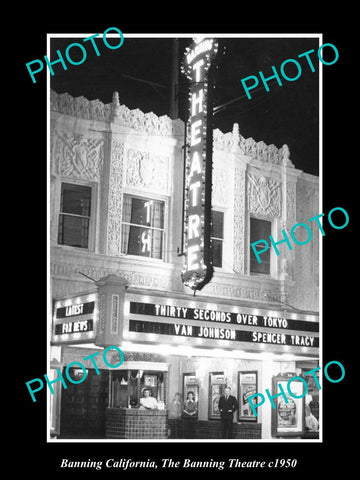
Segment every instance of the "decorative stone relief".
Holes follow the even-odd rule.
[[[292,182],[287,182],[286,187],[286,225],[292,227],[296,222],[296,184]]]
[[[232,132],[223,133],[218,129],[214,129],[213,134],[213,147],[228,151],[234,150],[236,146],[242,151],[244,155],[248,156],[256,160],[277,165],[281,165],[283,164],[290,167],[294,167],[294,166],[290,159],[290,152],[288,146],[284,144],[279,150],[274,144],[267,145],[262,141],[257,142],[252,138],[245,138],[240,135],[239,132],[238,124],[235,123]]]
[[[256,288],[240,287],[232,285],[217,284],[211,281],[204,289],[204,294],[214,296],[241,299],[263,301],[269,301],[266,299],[270,298],[276,301],[282,300],[281,299],[282,292],[278,290],[273,290],[260,288]]]
[[[119,256],[121,248],[121,231],[122,209],[122,194],[123,172],[124,145],[117,141],[113,140],[111,146],[111,161],[109,183],[108,212],[107,239],[107,255]]]
[[[119,311],[119,295],[112,294],[112,305],[111,324],[111,332],[114,333],[118,333],[118,329]]]
[[[294,165],[290,159],[290,151],[288,145],[284,144],[282,148],[279,151],[279,152],[281,156],[283,165],[290,167],[294,167]]]
[[[237,165],[234,170],[234,217],[233,236],[234,240],[233,261],[233,269],[237,274],[245,274],[245,257],[244,253],[245,237],[244,238],[245,226],[245,170],[241,167]]]
[[[204,289],[203,293],[207,295],[238,299],[255,300],[266,302],[268,298],[278,301],[282,301],[282,292],[277,288],[263,286],[258,288],[254,287],[242,287],[221,283],[210,282]],[[51,275],[55,278],[61,278],[62,282],[65,280],[64,284],[79,279],[78,270],[92,278],[97,280],[110,274],[119,274],[119,268],[102,268],[90,265],[74,264],[60,262],[58,263],[51,263]],[[176,287],[178,283],[169,272],[169,275],[151,273],[137,272],[130,270],[123,270],[121,267],[121,276],[125,278],[131,286],[141,287],[164,291],[170,291],[174,292],[179,291]],[[99,305],[99,325],[100,331],[104,331],[104,326],[102,319],[105,312],[105,305],[100,296]],[[66,288],[63,294],[68,294],[69,292]],[[183,285],[180,285],[181,290]]]
[[[139,272],[124,270],[121,267],[121,276],[128,281],[129,285],[144,287],[162,290],[176,291],[179,284],[179,282],[170,275],[167,276],[162,273],[157,274],[145,272]],[[51,263],[51,275],[57,278],[61,277],[62,279],[71,280],[79,277],[78,271],[79,271],[91,278],[97,280],[110,274],[114,274],[119,275],[119,268],[101,268],[90,265],[83,265],[63,263],[55,263]]]
[[[55,176],[51,175],[50,176],[50,196],[51,200],[50,205],[51,210],[50,219],[50,237],[51,243],[56,244],[57,242],[57,233],[58,223],[57,225],[58,218],[56,214],[55,213],[55,202],[57,198],[56,195],[56,187]]]
[[[212,197],[212,203],[215,205],[226,206],[228,201],[228,189],[229,191],[228,184],[228,170],[219,167],[218,163],[214,161],[212,184],[213,184]]]
[[[95,181],[99,181],[101,175],[104,155],[103,152],[103,140],[88,138],[82,135],[73,136],[66,133],[55,130],[53,135],[52,150],[54,157],[54,162],[56,166],[56,171],[61,174],[72,177]]]
[[[118,92],[114,92],[112,103],[106,104],[97,99],[90,101],[84,97],[73,97],[67,93],[58,94],[52,90],[50,92],[50,109],[60,113],[90,120],[103,121],[107,122],[111,121],[118,124],[155,135],[166,136],[179,135],[182,137],[181,132],[183,132],[184,126],[183,122],[178,120],[173,121],[171,118],[165,115],[159,117],[152,112],[145,113],[138,109],[131,110],[124,105],[120,105]]]
[[[214,129],[213,132],[213,144],[215,148],[223,149],[229,151],[232,149],[234,140],[232,132],[229,132],[225,133],[225,134],[218,129]]]
[[[133,352],[124,352],[124,355],[125,361],[130,361],[157,362],[166,362],[167,358],[165,356],[158,354],[153,353]]]
[[[277,217],[281,216],[281,188],[279,183],[269,178],[263,176],[257,177],[251,174],[248,174],[248,205],[249,211],[253,213],[266,215],[272,217]]]
[[[151,190],[161,194],[168,194],[169,188],[169,158],[164,156],[156,155],[128,148],[125,155],[126,159],[125,186],[133,187],[141,187],[142,189]]]
[[[282,258],[281,261],[281,273],[286,275],[288,274],[289,264],[288,260],[286,258]]]
[[[105,294],[101,294],[100,296],[99,305],[99,333],[103,333],[105,330],[106,310]]]

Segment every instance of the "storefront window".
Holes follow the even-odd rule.
[[[91,188],[86,186],[62,183],[58,234],[58,244],[84,248],[88,248],[91,204]]]
[[[223,267],[223,249],[224,227],[224,213],[219,211],[212,211],[212,235],[211,235],[213,254],[213,267]]]
[[[268,239],[271,234],[271,222],[266,220],[259,219],[251,217],[250,220],[250,274],[270,274],[270,248],[266,251],[261,254],[261,263],[259,263],[251,245],[251,243],[258,241],[262,239]],[[260,243],[254,246],[259,250],[264,250],[264,243]]]
[[[128,255],[134,255],[152,258],[162,259],[164,247],[164,202],[125,195],[124,197],[122,221],[122,232],[121,253]]]

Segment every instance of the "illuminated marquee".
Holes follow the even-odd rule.
[[[189,337],[202,338],[210,340],[226,340],[256,344],[286,345],[290,346],[319,348],[319,338],[312,335],[301,335],[273,332],[261,332],[246,330],[212,327],[176,323],[175,324],[135,320],[129,319],[129,331],[131,332],[161,335],[166,335],[172,337],[184,336]]]
[[[149,303],[134,302],[130,301],[130,314],[172,318],[177,319],[182,319],[202,321],[217,323],[223,323],[256,327],[264,327],[274,329],[283,329],[314,332],[319,332],[319,323],[314,321],[307,321],[299,319],[289,319],[272,316],[255,315],[247,313],[236,313],[228,311],[215,310],[199,308],[186,307],[175,305],[170,305]]]
[[[56,301],[54,307],[52,338],[52,344],[90,343],[94,341],[95,337],[95,329],[97,313],[97,295],[93,293],[71,297],[61,300]]]
[[[212,83],[210,71],[211,61],[217,52],[218,44],[216,40],[211,38],[204,39],[196,38],[190,48],[186,50],[183,65],[183,73],[190,79],[189,105],[189,120],[187,124],[187,137],[185,175],[184,228],[184,246],[185,262],[182,274],[182,279],[184,284],[194,290],[199,290],[211,280],[213,273],[211,247],[211,200],[212,178],[212,94]]]

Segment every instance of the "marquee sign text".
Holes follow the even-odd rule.
[[[193,308],[180,306],[135,302],[130,302],[130,314],[145,315],[157,317],[164,317],[178,319],[197,320],[218,323],[249,326],[256,327],[262,327],[274,329],[282,329],[313,332],[319,332],[319,322],[292,319],[288,319],[281,317],[257,315],[246,313],[237,313],[217,310],[198,308]]]
[[[94,323],[95,307],[95,301],[88,301],[88,295],[55,302],[53,325],[53,332],[52,341],[54,344],[59,343],[71,343],[72,341],[81,342],[85,342],[92,341],[95,334]]]
[[[283,334],[285,333],[265,332],[249,331],[226,328],[209,327],[184,324],[175,324],[155,322],[145,322],[138,320],[129,320],[129,331],[141,333],[148,333],[164,335],[193,337],[200,338],[226,340],[242,342],[292,346],[303,347],[319,347],[319,338],[311,335]]]

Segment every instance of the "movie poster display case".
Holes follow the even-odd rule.
[[[272,391],[273,401],[275,406],[272,410],[272,436],[279,438],[287,438],[302,437],[305,432],[305,399],[304,384],[307,382],[294,373],[284,373],[273,377],[272,382]],[[284,395],[281,394],[283,391]],[[289,393],[290,389],[291,395]]]

